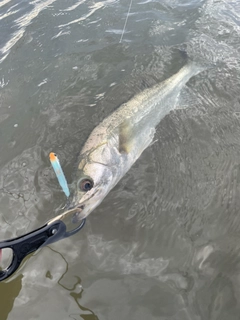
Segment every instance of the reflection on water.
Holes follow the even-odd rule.
[[[5,282],[1,283],[0,290],[1,304],[0,302],[1,310],[1,315],[2,319],[8,319],[8,316],[12,309],[14,304],[15,299],[19,294],[21,290],[22,286],[22,280],[21,282],[22,276],[20,275],[10,282]]]
[[[79,0],[61,1],[43,0],[29,1],[2,0],[0,4],[0,202],[1,240],[20,235],[42,225],[46,221],[58,214],[65,203],[65,197],[58,184],[48,158],[49,152],[54,150],[59,157],[68,181],[72,183],[78,154],[88,135],[96,125],[118,106],[143,89],[167,78],[182,66],[183,58],[178,49],[185,50],[191,58],[209,66],[208,70],[191,79],[182,92],[176,109],[162,121],[157,130],[156,140],[104,201],[89,217],[85,227],[80,233],[43,249],[26,259],[20,270],[8,281],[0,284],[0,298],[1,319],[157,319],[185,320],[190,319],[238,319],[240,310],[239,273],[239,234],[240,230],[239,209],[240,154],[239,47],[240,6],[237,1],[194,0],[184,1],[133,1],[122,43],[119,43],[129,5],[126,0],[86,1]]]
[[[58,284],[66,290],[70,292],[70,296],[74,299],[76,303],[79,308],[80,312],[80,314],[71,314],[71,317],[77,320],[79,315],[79,319],[83,319],[88,318],[86,319],[95,320],[99,318],[94,314],[94,312],[89,309],[84,307],[80,305],[80,302],[79,302],[82,296],[83,289],[81,283],[81,279],[78,277],[77,276],[75,277],[76,281],[71,288],[68,287],[61,283],[65,275],[68,271],[68,263],[64,257],[60,254],[62,257],[66,264],[66,271],[63,273],[58,281]],[[51,277],[51,275],[49,272],[48,276]],[[51,249],[51,250],[55,251],[52,249]]]

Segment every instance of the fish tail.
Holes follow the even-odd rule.
[[[188,59],[187,66],[191,71],[192,76],[197,75],[199,73],[204,71],[208,69],[210,67],[206,64],[200,63],[190,59]]]
[[[182,60],[184,61],[184,65],[185,67],[188,71],[190,78],[195,75],[208,69],[214,67],[213,65],[208,62],[207,62],[202,59],[196,59],[190,55],[188,53],[188,49],[186,46],[182,46],[176,49],[178,50],[178,51]]]
[[[179,79],[179,83],[180,87],[184,86],[192,77],[208,69],[208,67],[207,66],[197,62],[190,59],[188,59],[187,63],[182,67],[176,76],[178,77],[175,78]],[[178,76],[179,74],[180,76],[179,78]]]
[[[178,87],[179,90],[182,90],[181,89],[192,77],[205,70],[206,70],[206,68],[200,64],[196,63],[195,61],[189,60],[188,61],[176,74],[169,78],[166,82],[172,82],[172,86]]]
[[[199,57],[201,56],[196,57],[196,54],[192,52],[191,53],[191,49],[189,53],[189,49],[188,45],[184,44],[178,47],[177,48],[177,49],[180,54],[181,60],[183,60],[185,65],[187,65],[191,68],[193,72],[199,73],[208,69],[210,69],[216,67],[216,66],[213,62],[209,61],[208,61],[203,57]]]

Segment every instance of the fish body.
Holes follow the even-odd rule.
[[[191,77],[199,73],[203,69],[193,62],[187,64],[175,74],[163,82],[145,90],[135,96],[127,102],[122,104],[118,109],[106,118],[93,130],[80,153],[79,163],[76,175],[76,180],[73,197],[69,210],[75,210],[75,220],[79,220],[85,218],[97,206],[101,203],[104,198],[109,192],[125,174],[140,156],[145,149],[152,143],[157,125],[169,112],[175,108],[177,98],[181,90]]]
[[[58,158],[56,154],[52,152],[49,155],[50,161],[51,163],[58,180],[60,185],[61,186],[64,193],[65,193],[66,197],[69,197],[70,193],[69,189],[65,176],[63,172]]]

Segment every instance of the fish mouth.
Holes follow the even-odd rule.
[[[68,216],[72,216],[71,220],[74,224],[80,221],[84,218],[81,214],[85,207],[85,205],[83,204],[79,205],[77,205],[68,207],[68,209],[61,215],[65,217],[64,218]]]
[[[68,210],[66,211],[75,211],[73,210],[82,211],[84,209],[85,205],[83,204],[79,205],[76,205],[68,207]]]

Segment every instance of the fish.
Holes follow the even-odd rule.
[[[68,199],[69,195],[70,197],[70,191],[64,174],[62,168],[60,164],[60,162],[56,154],[52,152],[49,155],[50,161],[51,163],[58,180],[59,183],[62,188],[62,189]]]
[[[153,142],[157,124],[172,110],[176,108],[177,99],[182,89],[191,77],[206,69],[192,61],[188,61],[178,72],[162,82],[144,90],[131,98],[128,102],[124,103],[115,111],[103,120],[92,132],[85,143],[81,151],[73,185],[73,191],[71,201],[65,213],[74,215],[72,221],[76,223],[87,217],[103,200],[110,191],[127,172],[141,155],[144,150]]]

